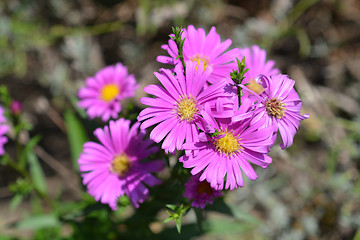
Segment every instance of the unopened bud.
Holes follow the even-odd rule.
[[[19,115],[21,113],[22,109],[22,104],[18,101],[15,100],[11,102],[10,106],[10,110],[13,115]]]

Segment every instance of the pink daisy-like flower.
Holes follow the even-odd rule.
[[[191,206],[193,207],[200,208],[204,209],[206,204],[207,203],[212,204],[214,199],[218,197],[222,196],[222,191],[213,189],[207,181],[199,181],[200,173],[193,176],[189,179],[185,185],[185,192],[183,196],[188,198],[191,202]]]
[[[78,95],[80,99],[78,106],[87,110],[87,113],[90,118],[101,117],[102,121],[107,121],[111,117],[116,119],[121,111],[121,106],[120,101],[126,98],[132,97],[138,85],[136,83],[134,76],[128,74],[127,68],[120,63],[119,63],[114,66],[109,66],[102,69],[93,77],[87,78],[85,86],[79,90]]]
[[[4,110],[0,105],[0,156],[2,156],[5,152],[4,148],[4,144],[7,143],[8,140],[6,136],[5,135],[8,131],[10,126],[6,125],[6,119],[4,115]]]
[[[309,114],[301,115],[300,113],[302,102],[294,88],[295,81],[290,79],[287,75],[278,74],[269,77],[262,75],[256,81],[264,88],[264,92],[259,95],[260,99],[258,107],[254,112],[253,122],[260,121],[264,122],[264,126],[275,126],[275,132],[279,131],[282,139],[281,148],[284,149],[289,147],[293,144],[293,139],[300,125],[300,121],[308,118]]]
[[[274,69],[275,61],[271,60],[266,61],[266,51],[262,49],[255,45],[250,48],[249,47],[240,49],[239,59],[241,60],[245,56],[245,65],[249,70],[244,74],[245,80],[241,83],[245,84],[248,83],[247,87],[256,93],[261,94],[264,90],[261,85],[257,84],[255,80],[257,76],[262,75],[270,76],[280,73],[279,69],[275,68]],[[249,93],[250,92],[245,92],[245,98]]]
[[[190,173],[195,175],[202,171],[199,181],[208,181],[213,189],[220,190],[224,189],[224,182],[226,178],[225,190],[229,188],[231,190],[243,186],[242,170],[248,178],[252,180],[256,179],[257,175],[249,162],[265,168],[271,163],[272,159],[267,154],[269,151],[269,146],[273,144],[272,136],[273,132],[273,127],[262,127],[262,124],[257,123],[252,125],[250,123],[252,118],[246,115],[247,108],[240,107],[238,114],[242,116],[239,121],[234,122],[229,118],[214,118],[208,106],[206,106],[206,110],[200,112],[205,120],[202,128],[211,133],[213,133],[217,131],[218,135],[210,134],[202,132],[199,137],[200,141],[191,143],[185,143],[182,147],[186,150],[198,151],[197,154],[184,155],[179,159],[185,168],[193,168]]]
[[[110,121],[109,126],[105,126],[104,129],[99,128],[94,131],[94,135],[98,138],[101,144],[93,142],[88,142],[84,144],[84,148],[78,161],[83,179],[83,184],[87,186],[89,194],[95,197],[96,200],[109,205],[113,210],[117,210],[117,201],[119,197],[125,194],[130,198],[131,202],[136,208],[148,198],[149,191],[146,186],[154,186],[162,183],[150,173],[152,172],[158,172],[163,169],[164,163],[160,160],[145,162],[141,162],[141,160],[158,151],[158,147],[152,146],[153,142],[149,139],[143,140],[146,132],[142,131],[138,132],[139,122],[135,123],[130,129],[130,121],[122,118],[116,121]]]
[[[211,83],[217,82],[217,81],[229,76],[231,71],[236,68],[236,58],[239,54],[239,49],[237,48],[225,52],[231,45],[232,41],[228,39],[222,42],[220,37],[213,26],[207,36],[203,28],[195,29],[194,25],[189,25],[187,29],[185,29],[182,35],[182,39],[186,38],[183,47],[183,56],[185,61],[189,60],[197,63],[202,62],[206,68],[212,65],[213,71],[208,81]],[[168,44],[162,45],[162,48],[167,51],[170,56],[158,56],[156,61],[163,63],[174,65],[181,63],[179,59],[177,59],[178,51],[175,41],[169,38]]]
[[[203,104],[207,102],[219,102],[218,98],[231,96],[224,90],[225,82],[219,82],[204,89],[207,80],[212,71],[211,67],[204,68],[202,63],[198,64],[193,62],[187,62],[186,72],[186,76],[184,77],[181,64],[176,65],[175,70],[175,77],[170,70],[165,69],[161,69],[159,73],[154,73],[164,87],[157,85],[150,85],[144,88],[144,91],[157,97],[156,98],[142,97],[141,102],[149,107],[139,113],[138,120],[143,122],[140,128],[145,129],[153,125],[157,124],[150,134],[150,138],[158,143],[164,138],[162,147],[166,152],[174,153],[175,149],[180,150],[185,140],[191,142],[197,141],[198,131],[196,125],[200,117],[199,112]]]

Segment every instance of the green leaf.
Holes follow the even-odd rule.
[[[9,205],[10,210],[12,211],[16,209],[19,204],[23,201],[24,196],[20,194],[16,194],[12,199]]]
[[[176,211],[174,210],[178,207],[176,205],[170,204],[166,204],[166,207],[174,211]]]
[[[176,226],[178,233],[181,233],[181,228],[182,216],[186,214],[189,210],[190,209],[190,205],[188,205],[184,207],[184,203],[179,206],[174,205],[170,204],[168,204],[165,206],[174,211],[174,213],[172,213],[169,211],[166,212],[169,214],[169,217],[163,221],[163,223],[167,222],[171,220],[174,220],[176,224]]]
[[[26,161],[30,152],[32,152],[33,149],[37,144],[40,141],[41,137],[40,135],[37,135],[35,136],[29,140],[23,150],[19,159],[19,165],[23,170],[26,166]]]
[[[73,167],[77,172],[79,168],[77,161],[83,149],[83,145],[88,139],[86,132],[81,122],[72,110],[68,109],[65,113],[65,117],[64,115],[67,131],[68,139],[73,162]]]
[[[16,224],[16,228],[21,229],[35,230],[45,228],[54,227],[58,227],[60,226],[60,222],[56,216],[52,214],[49,214],[45,215],[40,215],[30,216],[27,218],[20,221]]]
[[[181,233],[181,227],[182,219],[182,215],[181,215],[177,218],[173,220],[176,222],[176,227],[179,234]]]
[[[6,106],[10,106],[11,99],[9,93],[9,92],[6,86],[5,85],[1,85],[0,88],[0,101],[2,101]]]
[[[37,157],[33,152],[29,152],[28,155],[28,161],[30,169],[30,174],[33,181],[34,186],[41,194],[45,194],[47,190],[46,181],[44,175],[43,170],[39,162]]]
[[[359,227],[353,239],[354,240],[360,240],[360,229]]]
[[[306,57],[310,54],[311,48],[311,43],[309,38],[305,30],[300,28],[296,28],[295,31],[295,33],[298,39],[300,46],[299,52],[302,57]]]
[[[171,214],[168,210],[167,213],[171,216],[167,218],[162,222],[165,223],[166,223],[172,220]]]
[[[8,154],[6,153],[1,157],[0,158],[0,164],[3,165],[7,165],[11,160]]]

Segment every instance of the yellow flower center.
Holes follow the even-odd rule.
[[[118,85],[114,84],[108,84],[104,86],[101,91],[101,99],[107,102],[109,102],[113,100],[113,99],[117,97],[120,92]]]
[[[196,106],[196,104],[195,99],[190,97],[190,98],[186,96],[183,96],[177,104],[177,109],[176,111],[179,116],[180,116],[181,120],[182,120],[186,119],[188,122],[192,120],[193,119],[195,114],[198,110]]]
[[[217,150],[218,151],[223,154],[227,155],[231,154],[230,155],[234,154],[239,151],[243,149],[239,142],[240,139],[233,135],[233,131],[227,132],[227,130],[225,131],[219,131],[219,135],[221,135],[225,134],[226,135],[221,138],[217,139],[214,140],[214,144]]]
[[[252,80],[251,79],[246,87],[256,93],[259,94],[263,93],[265,89],[258,83],[253,79]]]
[[[286,104],[282,103],[280,99],[279,101],[277,98],[272,98],[268,100],[267,100],[265,104],[265,108],[268,115],[272,117],[277,117],[278,119],[282,119],[281,118],[286,115],[285,114],[286,108],[283,106],[286,106]]]
[[[209,63],[209,58],[206,56],[202,56],[199,54],[195,54],[194,56],[190,57],[190,60],[194,62],[197,62],[196,71],[199,65],[200,61],[202,61],[204,65],[204,70],[208,67]]]
[[[198,185],[197,189],[197,193],[200,195],[204,193],[205,193],[209,196],[211,195],[213,191],[210,185],[207,181],[203,181]]]
[[[110,167],[110,171],[121,176],[122,176],[127,173],[131,166],[131,163],[127,155],[123,154],[119,154],[121,155],[117,155],[113,160]]]

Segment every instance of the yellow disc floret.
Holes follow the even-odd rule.
[[[267,100],[265,104],[265,108],[268,115],[272,117],[277,117],[275,118],[281,119],[285,114],[286,109],[287,108],[283,107],[287,105],[283,103],[280,100],[276,98],[270,98],[272,99]]]
[[[196,106],[196,103],[194,98],[186,96],[183,96],[178,102],[176,111],[178,115],[179,115],[181,120],[187,120],[188,122],[192,120],[193,119],[195,114],[198,110]]]
[[[106,84],[101,90],[101,99],[107,102],[109,102],[116,98],[119,94],[120,92],[120,88],[115,84]]]
[[[204,70],[208,67],[209,63],[209,58],[206,56],[202,56],[199,54],[195,54],[194,56],[190,57],[190,60],[194,62],[197,62],[196,71],[199,65],[200,61],[202,61],[204,66]]]
[[[131,166],[131,163],[127,155],[125,154],[119,154],[121,155],[117,155],[113,160],[110,167],[110,171],[121,176],[127,173]]]
[[[233,131],[228,132],[227,130],[223,131],[219,131],[219,135],[225,135],[222,137],[214,140],[214,144],[216,148],[217,151],[223,154],[228,155],[232,155],[241,150],[242,149],[243,149],[239,142],[240,139],[233,135]]]

